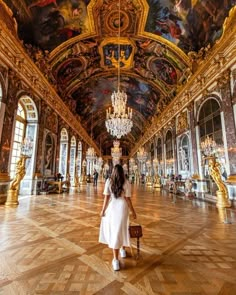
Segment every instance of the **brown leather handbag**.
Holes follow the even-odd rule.
[[[140,225],[129,225],[129,232],[130,238],[137,238],[137,254],[136,259],[138,259],[140,255],[140,246],[139,237],[140,239],[143,235],[142,230],[142,226]],[[132,252],[132,248],[131,246],[131,250]]]
[[[139,238],[143,236],[142,230],[142,226],[140,225],[129,225],[129,232],[130,238]]]

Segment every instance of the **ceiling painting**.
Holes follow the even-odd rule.
[[[91,116],[92,112],[95,112],[100,109],[108,108],[111,104],[111,94],[116,91],[118,86],[117,77],[105,77],[107,78],[102,78],[91,81],[91,83],[86,85],[73,94],[72,97],[77,102],[76,111],[81,117],[87,118]],[[126,77],[122,76],[120,83],[120,89],[125,91],[127,95],[128,99],[127,105],[132,108],[138,111],[142,111],[142,115],[147,119],[155,114],[156,110],[156,106],[160,97],[160,93],[151,86],[145,83],[138,79],[131,77]]]
[[[57,80],[59,85],[62,85],[62,87],[66,87],[71,80],[75,79],[81,72],[85,66],[85,62],[81,59],[77,58],[79,59],[72,59],[64,62],[60,67],[60,68],[57,73]]]
[[[25,31],[21,30],[23,39],[29,39],[31,36],[31,44],[32,42],[36,45],[45,50],[52,50],[62,43],[73,37],[89,32],[89,25],[87,11],[87,6],[90,1],[74,0],[35,0],[33,1],[27,1],[29,9],[32,15],[32,23],[25,24],[24,27]],[[25,35],[29,34],[29,36]]]
[[[18,34],[27,53],[52,85],[62,99],[90,135],[90,131],[98,147],[101,142],[104,147],[103,151],[107,151],[112,147],[114,138],[107,133],[105,125],[106,109],[111,106],[111,94],[118,89],[118,73],[120,69],[120,89],[126,92],[128,98],[127,105],[133,109],[133,126],[131,132],[121,139],[121,147],[125,147],[127,151],[131,150],[135,143],[140,139],[154,117],[160,115],[172,101],[197,68],[193,65],[191,56],[199,56],[204,47],[210,50],[215,41],[221,37],[224,20],[228,16],[230,8],[235,4],[235,0],[122,0],[119,12],[117,0],[3,0],[13,12],[18,25]]]
[[[162,37],[175,44],[187,53],[190,51],[197,51],[206,46],[210,43],[211,44],[222,35],[222,26],[225,18],[228,14],[231,7],[235,4],[235,0],[221,0],[223,1],[215,0],[147,0],[150,8],[145,29],[147,31]]]
[[[151,63],[150,68],[156,77],[158,76],[158,78],[159,78],[167,84],[171,85],[175,85],[177,81],[177,73],[174,67],[168,60],[161,58],[153,58]]]

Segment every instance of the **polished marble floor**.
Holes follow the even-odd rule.
[[[160,193],[144,187],[132,186],[132,200],[137,212],[138,218],[136,222],[142,224],[144,235],[141,239],[141,255],[139,259],[135,258],[136,248],[136,240],[132,240],[133,256],[128,248],[128,257],[121,260],[121,270],[116,272],[111,268],[112,252],[106,246],[98,243],[98,236],[100,220],[99,214],[101,210],[103,199],[102,192],[103,184],[99,184],[97,189],[88,184],[82,187],[81,192],[72,191],[70,193],[20,197],[20,205],[16,209],[0,206],[0,295],[52,294],[79,294],[116,295],[126,294],[130,295],[159,294],[183,295],[212,294],[236,295],[236,211],[228,208],[226,212],[218,211],[216,207],[204,202],[179,198],[174,199],[165,192]]]

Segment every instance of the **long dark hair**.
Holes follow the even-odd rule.
[[[115,198],[119,198],[124,190],[123,187],[123,186],[125,182],[125,176],[124,171],[121,165],[117,164],[116,164],[114,168],[110,179],[111,185],[111,189],[115,196]]]

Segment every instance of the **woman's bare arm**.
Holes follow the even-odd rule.
[[[133,207],[132,201],[131,201],[130,197],[125,197],[125,198],[130,210],[131,210],[133,218],[136,219],[136,213]]]
[[[104,199],[103,206],[102,210],[100,214],[101,217],[105,215],[105,212],[108,205],[110,199],[110,195],[105,195]]]

